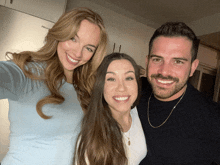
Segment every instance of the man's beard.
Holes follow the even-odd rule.
[[[169,80],[174,82],[175,84],[176,85],[171,88],[167,88],[159,87],[154,83],[152,83],[148,77],[147,77],[150,84],[151,84],[153,91],[154,94],[156,98],[161,99],[167,99],[173,96],[183,89],[186,85],[189,78],[190,72],[189,73],[189,74],[186,79],[179,83],[179,78],[170,76],[164,77],[163,75],[159,74],[153,74],[149,77],[151,77],[151,81],[153,79],[161,78],[160,79],[169,81]]]

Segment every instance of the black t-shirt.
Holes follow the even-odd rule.
[[[191,85],[187,83],[187,89],[184,96],[165,123],[160,128],[153,128],[149,125],[147,112],[148,106],[148,99],[152,92],[151,88],[146,78],[142,77],[142,96],[139,104],[137,107],[138,111],[145,135],[147,144],[148,152],[146,157],[141,164],[164,165],[210,165],[214,160],[220,164],[220,105],[214,102],[210,99],[206,98]],[[153,126],[157,126],[164,122],[169,115],[173,107],[178,102],[180,98],[169,102],[163,102],[156,99],[152,94],[149,104],[149,120]]]

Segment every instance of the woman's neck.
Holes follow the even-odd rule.
[[[66,82],[71,83],[72,85],[72,81],[73,71],[64,70],[64,73],[66,78]]]
[[[130,128],[132,123],[132,119],[130,114],[130,110],[129,112],[122,114],[118,114],[113,116],[115,119],[120,125],[122,129],[121,131],[123,132],[127,132]]]

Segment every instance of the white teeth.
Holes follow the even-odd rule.
[[[119,97],[115,98],[116,100],[123,101],[128,99],[128,97]]]
[[[169,84],[174,82],[172,81],[167,81],[159,80],[157,81],[164,84]]]
[[[74,60],[67,54],[68,59],[72,62],[79,62],[76,60]]]

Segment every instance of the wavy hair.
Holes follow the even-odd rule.
[[[105,79],[108,67],[112,61],[124,59],[130,61],[133,67],[134,67],[136,80],[138,85],[138,96],[131,108],[135,107],[137,105],[140,98],[140,91],[141,89],[139,67],[133,59],[129,56],[125,54],[121,53],[113,53],[106,56],[97,71],[97,75],[92,94],[90,103],[84,117],[82,121],[81,130],[80,134],[79,134],[75,150],[74,158],[74,162],[80,165],[87,165],[88,160],[90,165],[124,165],[128,164],[128,162],[125,151],[122,138],[121,127],[119,123],[113,118],[111,111],[107,103],[104,98],[103,94],[104,90]]]
[[[47,96],[38,101],[36,106],[37,112],[42,118],[47,119],[51,118],[51,116],[46,116],[42,111],[42,107],[46,104],[60,104],[65,101],[64,97],[60,94],[59,90],[63,83],[62,79],[66,79],[64,74],[64,70],[59,60],[57,53],[57,47],[58,43],[64,41],[69,40],[74,37],[77,33],[79,29],[81,21],[87,20],[96,25],[100,28],[100,40],[97,48],[92,58],[85,64],[81,66],[74,69],[73,76],[73,84],[77,93],[77,95],[83,110],[87,108],[90,98],[92,88],[95,81],[95,77],[96,71],[101,62],[106,54],[107,36],[103,21],[100,15],[91,10],[87,8],[77,8],[73,10],[63,14],[50,30],[45,38],[45,43],[43,47],[36,52],[30,51],[26,51],[19,53],[13,53],[9,52],[5,54],[7,55],[11,54],[15,63],[20,67],[26,76],[32,79],[43,80],[50,91],[50,95]],[[33,73],[33,68],[28,67],[28,62],[41,62],[47,65],[40,72],[44,74],[40,76]],[[39,67],[34,69],[39,71]]]

